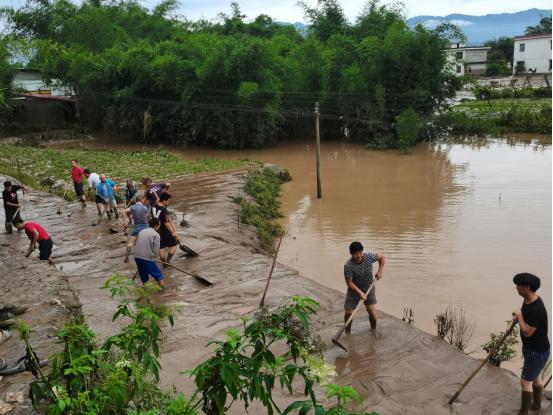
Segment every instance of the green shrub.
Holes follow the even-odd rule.
[[[409,107],[399,114],[396,118],[397,133],[400,147],[406,152],[416,142],[418,134],[421,128],[421,118],[412,107]]]
[[[516,346],[518,343],[518,331],[516,326],[507,337],[497,352],[489,358],[490,363],[500,368],[501,363],[510,359],[516,356]],[[482,345],[483,350],[489,353],[496,347],[499,341],[506,332],[501,332],[497,334],[491,333],[488,341]],[[512,321],[507,321],[509,327]]]

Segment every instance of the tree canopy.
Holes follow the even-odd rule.
[[[528,26],[525,31],[526,36],[527,35],[537,35],[551,33],[552,31],[552,17],[550,16],[542,16],[538,24],[534,26]]]
[[[384,136],[387,145],[398,146],[395,118],[409,107],[423,119],[432,114],[450,98],[460,86],[460,80],[443,69],[448,38],[443,29],[430,30],[420,25],[413,28],[407,26],[402,8],[397,5],[382,5],[376,0],[367,3],[353,24],[348,22],[337,0],[321,0],[315,8],[300,3],[310,24],[304,36],[291,25],[278,23],[264,14],[251,19],[244,15],[237,3],[232,3],[230,14],[220,13],[216,21],[191,21],[177,16],[178,4],[175,0],[164,0],[150,11],[134,0],[86,0],[78,4],[65,0],[29,0],[23,8],[4,8],[1,13],[8,23],[10,36],[28,41],[33,52],[27,66],[39,70],[47,80],[55,79],[72,88],[80,98],[82,119],[90,127],[143,138],[143,112],[151,107],[152,127],[148,140],[206,144],[222,147],[253,147],[271,144],[282,137],[299,137],[312,134],[314,101],[320,102],[322,137],[369,142]]]

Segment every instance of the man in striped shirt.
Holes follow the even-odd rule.
[[[385,260],[383,255],[373,252],[363,253],[363,245],[359,242],[351,242],[349,249],[351,256],[344,266],[344,277],[348,288],[344,306],[345,312],[344,321],[347,321],[360,300],[363,300],[367,311],[369,315],[370,324],[372,329],[376,328],[377,318],[375,286],[370,292],[366,293],[373,281],[372,264],[378,261],[379,267],[375,276],[377,280],[382,279]],[[348,335],[351,331],[351,322],[345,330]]]

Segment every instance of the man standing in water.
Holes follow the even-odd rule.
[[[25,257],[29,257],[35,248],[37,243],[39,247],[39,259],[48,261],[49,265],[54,265],[50,257],[52,252],[53,242],[49,234],[45,230],[44,228],[37,223],[31,221],[23,222],[21,219],[14,222],[15,227],[19,230],[24,230],[30,241],[29,249],[25,255]]]
[[[94,191],[94,197],[98,212],[98,215],[101,215],[102,211],[101,209],[102,199],[96,192],[97,187],[100,182],[100,179],[98,174],[94,172],[91,172],[88,168],[84,169],[84,174],[87,179],[88,187],[87,191],[89,200],[92,200],[92,194]]]
[[[10,234],[12,233],[12,222],[18,221],[22,221],[19,210],[21,206],[18,199],[17,191],[22,190],[24,192],[29,190],[23,186],[14,185],[9,181],[4,181],[4,189],[2,193],[4,209],[5,209],[5,228],[7,233]]]
[[[118,214],[117,205],[115,197],[114,190],[117,189],[116,184],[110,179],[105,178],[107,177],[103,174],[99,176],[100,180],[96,188],[96,192],[97,196],[100,196],[100,201],[106,205],[106,210],[109,220],[111,220],[111,211],[115,212],[116,219],[118,219]]]
[[[137,238],[138,234],[144,229],[148,228],[148,223],[147,216],[148,208],[143,204],[144,200],[144,195],[139,195],[135,204],[131,205],[127,208],[123,210],[123,216],[128,218],[130,224],[131,216],[134,224],[133,229],[130,238],[129,236],[124,262],[127,263],[128,262],[128,258]]]
[[[77,196],[81,202],[83,207],[86,207],[86,198],[84,193],[83,184],[82,184],[84,173],[84,169],[80,166],[78,164],[76,159],[71,159],[71,166],[72,164],[71,173],[71,178],[73,182],[74,188]]]
[[[159,231],[161,239],[160,248],[160,259],[168,264],[176,252],[177,244],[178,244],[176,231],[171,222],[169,214],[167,210],[167,206],[171,197],[171,195],[167,193],[162,193],[159,197],[157,204],[152,207],[151,211],[152,217],[159,219],[161,225]]]
[[[160,227],[160,223],[158,219],[152,218],[149,223],[149,228],[142,230],[138,235],[135,247],[134,257],[137,267],[137,271],[133,277],[133,281],[138,274],[143,284],[148,282],[150,276],[152,276],[157,282],[162,289],[164,287],[163,274],[156,264],[155,261],[159,254],[160,246],[160,236],[158,232]]]
[[[377,280],[382,279],[385,260],[383,255],[371,252],[363,253],[363,245],[359,242],[351,242],[349,249],[351,257],[344,266],[344,276],[348,288],[344,306],[345,312],[344,321],[347,321],[361,298],[364,302],[369,318],[371,328],[375,330],[377,323],[377,316],[375,286],[369,293],[365,293],[373,282],[372,264],[378,260],[379,268],[375,276]],[[345,330],[348,335],[351,331],[351,322]]]
[[[548,360],[550,352],[550,345],[548,337],[548,318],[547,311],[542,300],[536,293],[540,286],[540,280],[537,276],[527,273],[521,273],[514,276],[513,281],[520,296],[524,299],[522,307],[513,311],[513,319],[518,322],[520,329],[520,336],[523,344],[522,349],[524,362],[521,377],[521,383],[522,389],[520,415],[527,415],[529,409],[536,410],[541,409],[541,400],[543,388],[541,372]]]

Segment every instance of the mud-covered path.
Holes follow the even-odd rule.
[[[321,309],[314,322],[314,327],[328,344],[327,361],[336,365],[339,375],[336,382],[355,386],[364,398],[363,407],[383,414],[516,414],[520,397],[518,379],[510,372],[488,366],[477,375],[451,410],[447,405],[447,396],[452,394],[480,362],[453,349],[441,340],[382,312],[378,330],[371,333],[366,317],[360,315],[354,324],[352,336],[343,336],[343,343],[349,346],[350,352],[346,354],[332,345],[330,339],[340,326],[342,319],[343,295],[303,277],[290,268],[277,264],[267,300],[268,304],[274,304],[283,296],[298,295],[311,296],[321,303]],[[197,258],[176,257],[173,264],[217,281],[214,286],[207,287],[194,279],[172,270],[165,270],[168,288],[157,300],[181,306],[174,328],[165,327],[162,348],[162,378],[165,385],[174,384],[188,395],[192,389],[191,380],[179,373],[190,369],[210,354],[205,346],[210,339],[222,337],[227,328],[240,326],[239,317],[252,311],[258,306],[272,260],[258,251],[254,229],[237,224],[238,209],[230,197],[239,193],[243,182],[243,171],[184,177],[173,181],[171,209],[184,212],[191,226],[179,229],[185,243],[201,254]],[[58,268],[68,275],[70,283],[77,289],[90,326],[104,335],[115,330],[111,319],[115,306],[107,291],[100,288],[108,276],[117,271],[131,276],[135,267],[123,263],[126,238],[122,232],[111,234],[105,221],[99,226],[91,226],[98,218],[95,207],[90,204],[86,210],[79,210],[68,219],[65,211],[60,216],[56,214],[58,199],[46,194],[34,191],[25,199],[24,218],[39,221],[51,234],[55,243],[54,258]],[[1,235],[0,243],[13,243],[22,255],[28,243],[25,237],[15,238]],[[303,399],[299,388],[293,399]],[[244,413],[243,408],[236,407],[234,413]],[[291,401],[290,397],[281,396],[280,401]],[[550,401],[546,401],[546,414],[550,409]],[[249,413],[262,413],[254,408]],[[386,284],[385,278],[378,284]]]

